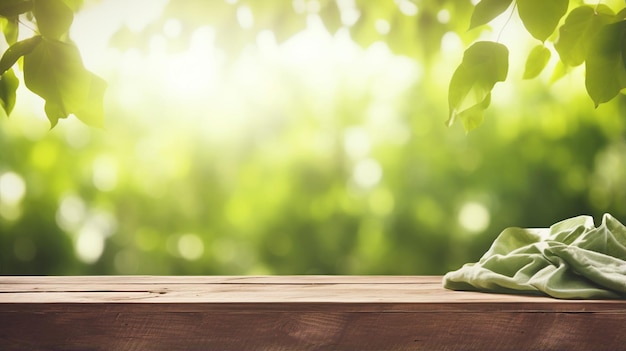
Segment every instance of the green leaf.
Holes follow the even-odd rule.
[[[19,25],[18,18],[14,17],[8,18],[0,17],[0,27],[4,35],[6,42],[10,45],[14,44],[17,40],[19,32]]]
[[[91,79],[86,100],[82,107],[74,113],[76,116],[86,124],[98,127],[103,127],[104,123],[104,107],[103,105],[104,95],[107,85],[106,81],[94,74],[89,72]]]
[[[588,93],[594,102],[596,107],[600,104],[611,100],[619,93],[621,89],[626,88],[626,70],[623,58],[623,48],[626,37],[626,21],[620,21],[620,22],[609,24],[602,27],[598,32],[588,52],[586,59],[586,68],[585,85]]]
[[[34,0],[33,14],[37,22],[38,28],[42,36],[52,39],[63,39],[68,33],[73,20],[73,10],[62,0]]]
[[[11,68],[19,58],[31,52],[41,41],[41,36],[37,36],[18,42],[10,46],[5,52],[0,60],[0,75]]]
[[[508,49],[503,44],[487,41],[480,41],[475,43],[466,50],[462,62],[455,71],[451,79],[448,93],[449,109],[449,118],[446,124],[451,125],[459,118],[463,118],[465,113],[466,119],[470,117],[473,121],[477,121],[478,113],[487,108],[490,102],[490,94],[496,82],[505,81],[508,71]]]
[[[79,10],[82,6],[84,1],[82,0],[63,0],[64,3],[75,12]]]
[[[572,66],[576,66],[583,63],[587,55],[589,48],[592,44],[600,28],[604,25],[613,22],[614,14],[612,10],[605,5],[601,4],[596,7],[583,5],[571,11],[566,19],[564,24],[559,28],[559,37],[554,46],[558,53],[563,63]]]
[[[565,76],[568,72],[568,66],[565,65],[562,61],[558,61],[555,67],[550,79],[550,83],[554,83]]]
[[[16,91],[19,84],[19,80],[15,75],[13,70],[9,69],[0,76],[0,104],[4,110],[8,117],[11,113],[15,105],[16,99]]]
[[[100,127],[103,123],[103,98],[106,84],[102,79],[90,72],[84,67],[78,50],[74,44],[43,38],[40,44],[31,52],[24,56],[24,80],[27,88],[46,100],[46,112],[53,127],[57,122],[59,118],[66,118],[69,114],[73,114],[86,124]]]
[[[59,119],[62,119],[67,117],[66,113],[62,106],[52,101],[46,101],[44,109],[48,118],[51,123],[51,129],[57,125]]]
[[[31,10],[33,5],[32,1],[16,0],[2,0],[0,3],[0,16],[8,18],[12,18]]]
[[[513,0],[481,0],[475,7],[471,19],[469,29],[472,29],[481,25],[486,24],[504,12],[511,4]]]
[[[491,100],[491,93],[488,93],[484,100],[480,103],[458,114],[456,118],[461,120],[465,131],[468,132],[478,127],[483,122],[484,118],[484,111],[489,107]]]
[[[547,64],[551,56],[551,53],[549,49],[542,45],[536,45],[531,51],[528,57],[525,65],[525,69],[523,77],[525,79],[530,79],[534,78],[540,74],[543,70]]]
[[[567,11],[569,0],[517,0],[518,12],[521,19],[525,27],[532,36],[543,42],[553,33],[561,19]]]

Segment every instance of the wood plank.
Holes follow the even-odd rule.
[[[571,301],[532,296],[503,295],[448,291],[441,287],[441,277],[310,276],[246,277],[0,277],[0,349],[37,350],[170,350],[174,349],[223,350],[493,350],[626,350],[626,300]]]
[[[204,302],[208,303],[265,302],[313,302],[346,303],[367,302],[408,303],[526,302],[536,304],[540,302],[566,304],[576,304],[578,301],[556,300],[545,297],[449,291],[441,287],[441,277],[428,277],[304,276],[242,277],[191,277],[187,276],[167,277],[96,276],[46,277],[0,277],[0,303],[49,303],[70,301],[100,303],[125,301],[129,303],[138,302],[165,303],[171,302],[186,303]],[[612,301],[584,301],[587,307],[596,304],[621,304],[620,300]]]
[[[83,284],[99,284],[103,283],[113,285],[130,283],[136,285],[161,283],[170,284],[174,283],[179,284],[226,284],[230,283],[245,284],[296,284],[300,285],[308,283],[313,284],[329,284],[333,283],[350,284],[364,283],[371,284],[440,284],[442,277],[434,276],[348,276],[327,275],[323,276],[317,275],[292,275],[288,276],[52,276],[0,276],[0,284],[75,284],[78,279]]]

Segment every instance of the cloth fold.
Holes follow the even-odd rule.
[[[444,288],[455,290],[546,295],[562,299],[626,299],[626,227],[609,214],[604,214],[601,226],[595,227],[592,216],[580,216],[564,220],[544,229],[507,228],[497,237],[487,252],[475,263],[467,263],[459,269],[446,274],[443,279]]]

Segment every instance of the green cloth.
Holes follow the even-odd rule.
[[[610,215],[605,214],[599,227],[594,227],[593,218],[589,216],[581,216],[568,219],[555,224],[548,229],[506,228],[496,239],[490,248],[477,263],[466,264],[458,270],[447,273],[443,280],[444,287],[450,289],[502,293],[545,294],[560,299],[626,299],[626,227]]]

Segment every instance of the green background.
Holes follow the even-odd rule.
[[[104,129],[86,127],[72,117],[50,130],[40,101],[22,88],[14,114],[0,120],[0,274],[442,274],[480,257],[504,227],[546,227],[565,218],[588,213],[598,220],[606,211],[622,221],[626,216],[626,150],[623,95],[597,108],[585,93],[580,67],[552,83],[553,64],[536,80],[522,80],[524,53],[537,43],[512,20],[499,28],[468,30],[470,1],[441,1],[383,2],[356,1],[361,16],[355,23],[331,1],[240,1],[233,4],[216,1],[176,1],[154,10],[121,8],[123,1],[88,1],[76,17],[72,34],[84,56],[86,66],[107,80]],[[447,84],[467,44],[480,36],[494,40],[497,35],[511,42],[511,68],[507,82],[497,84],[483,125],[467,134],[457,125],[447,128]],[[116,16],[124,17],[107,33],[99,25]],[[143,26],[133,27],[143,13],[155,13]],[[97,40],[108,45],[90,47]]]

